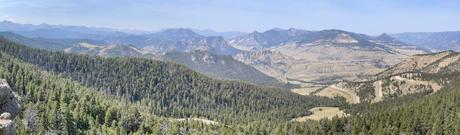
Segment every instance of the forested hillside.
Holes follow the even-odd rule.
[[[106,134],[111,134],[127,132],[132,132],[139,129],[140,125],[153,120],[153,117],[149,117],[148,109],[143,109],[137,105],[127,102],[120,98],[97,92],[93,89],[85,87],[66,78],[58,77],[41,70],[36,67],[16,59],[1,52],[0,55],[0,78],[5,78],[11,86],[21,97],[22,112],[16,119],[16,129],[18,134],[39,134],[52,133],[63,134],[96,133],[96,131],[102,132]],[[142,118],[139,112],[144,112]]]
[[[191,69],[198,72],[203,73],[207,75],[221,79],[240,80],[259,85],[275,87],[284,88],[290,88],[296,86],[291,84],[286,84],[274,78],[267,75],[252,67],[234,59],[230,56],[226,55],[217,55],[209,52],[203,51],[194,51],[186,53],[180,52],[169,52],[164,55],[160,56],[162,60],[169,61],[185,65]]]
[[[154,113],[162,116],[175,117],[194,117],[198,116],[221,121],[228,120],[248,121],[265,119],[266,120],[288,120],[294,117],[309,114],[308,109],[317,106],[332,106],[337,105],[336,101],[318,97],[307,97],[298,95],[278,89],[259,87],[243,83],[232,81],[217,81],[192,71],[180,65],[138,58],[107,58],[93,57],[69,54],[58,52],[50,52],[42,50],[34,49],[3,40],[0,43],[0,51],[6,55],[9,55],[20,60],[37,66],[46,71],[68,77],[84,85],[114,96],[121,97],[131,102],[141,104],[148,107]]]
[[[166,52],[163,54],[154,54],[147,51],[130,46],[122,45],[97,45],[86,43],[81,43],[69,48],[64,49],[64,52],[68,53],[89,55],[93,56],[110,57],[140,57],[182,64],[191,69],[198,72],[212,77],[217,79],[232,80],[238,80],[260,85],[284,88],[296,87],[293,85],[287,84],[265,74],[252,67],[234,59],[230,56],[226,55],[219,55],[207,51],[201,50],[186,52],[179,52],[175,51],[171,52]],[[29,46],[29,44],[23,44]]]

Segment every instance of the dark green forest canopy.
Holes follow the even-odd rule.
[[[140,128],[141,123],[146,124],[154,119],[157,121],[164,121],[164,119],[156,117],[144,107],[127,102],[121,98],[98,92],[93,89],[85,87],[67,78],[59,77],[48,73],[35,66],[25,63],[1,52],[0,53],[0,78],[5,78],[16,93],[21,97],[21,113],[15,118],[16,130],[17,134],[43,134],[47,133],[56,134],[94,134],[99,131],[105,134],[124,133],[134,132]],[[139,119],[143,119],[143,121],[136,121]]]
[[[52,52],[31,48],[1,39],[0,44],[0,51],[4,53],[20,60],[37,66],[44,70],[57,74],[67,76],[80,83],[106,93],[125,98],[132,102],[138,102],[150,107],[151,111],[162,116],[183,117],[192,117],[197,116],[206,117],[219,120],[230,119],[238,119],[246,121],[265,119],[268,120],[281,120],[285,121],[295,117],[309,114],[308,109],[318,106],[337,106],[339,102],[330,99],[318,97],[308,97],[302,96],[286,91],[279,89],[261,87],[234,81],[227,81],[215,80],[195,72],[183,66],[171,63],[138,58],[106,58],[69,54],[58,52]]]

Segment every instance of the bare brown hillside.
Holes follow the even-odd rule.
[[[326,96],[341,96],[347,98],[350,103],[359,103],[352,99],[360,98],[359,102],[378,102],[390,98],[402,96],[409,94],[424,92],[430,93],[439,91],[444,86],[449,83],[450,83],[451,77],[458,75],[460,70],[460,53],[449,51],[430,54],[415,55],[408,58],[402,62],[378,74],[371,81],[339,82],[317,92],[317,95]],[[355,92],[357,97],[352,96]],[[331,94],[323,94],[321,93],[333,93]]]

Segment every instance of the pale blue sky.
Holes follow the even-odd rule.
[[[453,31],[460,30],[460,0],[315,0],[206,0],[0,0],[0,14],[1,20],[11,20],[16,22],[37,24],[41,23],[91,26],[123,29],[154,30],[181,27],[203,29],[213,29],[219,31],[243,31],[250,32],[255,30],[262,31],[276,27],[281,28],[300,28],[310,30],[333,29],[340,29],[369,34],[424,31]]]

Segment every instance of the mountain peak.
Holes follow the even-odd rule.
[[[256,30],[255,30],[251,33],[249,34],[260,34],[260,32]]]
[[[276,28],[273,28],[266,31],[284,31],[284,29],[275,27]]]
[[[318,32],[323,32],[336,33],[350,33],[344,30],[336,29],[325,29]]]
[[[50,26],[50,25],[46,23],[42,23],[37,26]],[[62,25],[61,24],[61,26],[62,26]]]
[[[0,23],[11,23],[9,24],[13,23],[15,23],[9,20],[4,20]]]
[[[194,32],[192,31],[194,30],[183,28],[175,28],[173,29],[168,29],[161,31],[157,33],[149,34],[151,37],[161,39],[173,40],[186,39],[202,38],[205,37]]]
[[[223,36],[209,36],[205,38],[208,39],[220,40],[224,41],[225,40]]]
[[[376,37],[377,40],[386,41],[391,42],[389,41],[393,41],[397,40],[386,33],[382,33],[382,34]]]
[[[336,38],[335,37],[334,42],[339,43],[359,43],[359,41],[358,40],[354,38],[350,35],[346,33],[342,33],[338,34]]]
[[[159,32],[162,33],[177,33],[192,34],[196,34],[193,30],[185,28],[174,28],[170,29],[167,29],[163,31]]]

